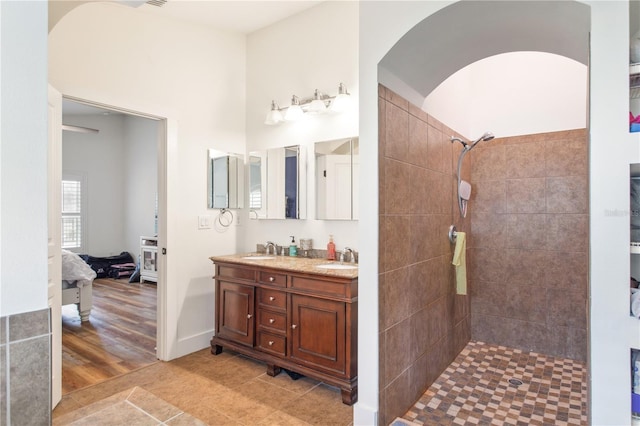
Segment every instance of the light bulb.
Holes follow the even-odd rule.
[[[316,88],[314,95],[314,97],[310,104],[308,108],[308,112],[314,114],[324,113],[326,110],[326,105],[324,101],[322,100],[320,95],[317,89]]]
[[[288,108],[283,118],[287,121],[293,121],[301,119],[305,115],[299,103],[299,99],[295,94],[292,98],[292,104]]]
[[[346,111],[349,107],[350,103],[350,95],[347,90],[343,83],[340,83],[338,93],[331,103],[330,110],[334,112],[338,113]]]
[[[265,120],[264,124],[269,125],[275,125],[285,120],[277,105],[274,100],[272,102],[271,109],[268,113]]]

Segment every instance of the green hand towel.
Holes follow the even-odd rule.
[[[463,232],[457,232],[455,249],[452,264],[456,266],[456,293],[460,295],[467,295],[466,265],[465,255],[466,249],[466,234]]]

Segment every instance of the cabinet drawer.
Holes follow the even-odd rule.
[[[285,355],[286,342],[286,338],[284,336],[280,336],[266,332],[260,331],[258,334],[258,343],[257,345],[261,350],[283,356]]]
[[[260,326],[280,331],[285,332],[286,328],[286,317],[285,313],[276,312],[268,310],[262,309],[258,309],[258,322],[259,326]]]
[[[224,277],[225,278],[232,278],[251,281],[255,281],[256,275],[256,271],[252,269],[245,268],[227,265],[222,264],[218,265],[216,278]]]
[[[347,297],[349,287],[347,283],[343,282],[318,279],[313,279],[304,277],[292,276],[290,283],[290,288],[320,295]]]
[[[282,309],[286,309],[286,293],[281,291],[260,288],[258,292],[258,303],[262,306]]]
[[[287,278],[286,274],[280,274],[271,272],[263,271],[259,271],[259,276],[258,280],[260,283],[272,285],[280,287],[286,287],[286,278]]]

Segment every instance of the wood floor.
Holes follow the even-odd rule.
[[[62,391],[63,395],[156,362],[156,318],[157,296],[156,285],[148,283],[128,283],[128,279],[116,280],[106,278],[93,280],[93,308],[88,322],[81,322],[75,305],[62,306]]]

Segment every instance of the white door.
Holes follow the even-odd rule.
[[[48,245],[48,302],[51,312],[51,320],[52,340],[51,344],[52,402],[52,409],[61,401],[62,377],[62,354],[61,283],[61,174],[62,162],[61,155],[62,133],[62,95],[49,85],[48,98]]]

